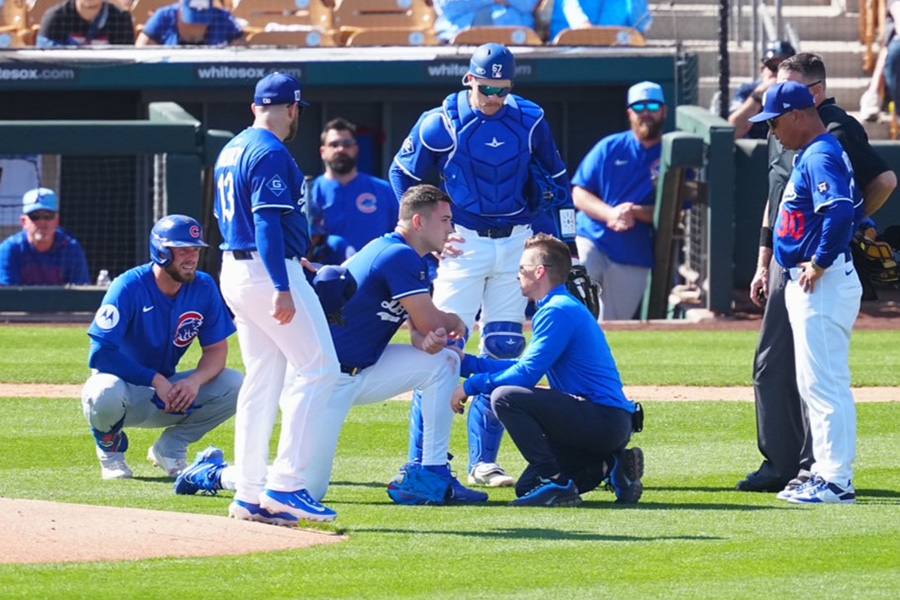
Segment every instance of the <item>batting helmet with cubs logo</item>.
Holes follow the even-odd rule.
[[[516,63],[513,55],[508,48],[500,44],[488,43],[478,47],[471,57],[468,74],[484,79],[505,80],[515,80]]]
[[[202,229],[198,221],[188,216],[182,215],[169,215],[159,220],[152,229],[150,237],[150,255],[153,262],[165,268],[172,262],[173,257],[170,247],[209,247],[202,239]]]

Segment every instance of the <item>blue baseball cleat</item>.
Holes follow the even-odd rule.
[[[246,502],[235,499],[229,507],[229,517],[240,520],[244,520],[289,527],[296,526],[299,521],[296,517],[286,512],[282,513],[272,513],[260,507],[260,505]]]
[[[642,478],[644,471],[644,459],[642,449],[635,447],[618,453],[614,455],[614,463],[608,481],[607,489],[611,489],[616,495],[616,504],[636,504],[642,496],[643,489]]]
[[[451,485],[445,501],[448,504],[473,504],[486,502],[490,496],[486,493],[474,490],[464,487],[452,473],[448,465],[443,465],[439,466],[427,466],[423,468],[434,472]]]
[[[197,455],[196,460],[175,479],[174,490],[177,495],[192,495],[198,492],[208,495],[216,495],[219,490],[223,489],[221,483],[221,472],[228,466],[220,449],[211,446]]]
[[[286,492],[267,490],[260,496],[260,507],[273,514],[282,513],[287,513],[301,520],[321,522],[331,522],[336,519],[337,513],[313,499],[305,488],[291,492]]]
[[[574,481],[570,480],[564,486],[542,478],[541,484],[525,495],[509,503],[509,506],[530,507],[573,507],[579,505],[582,501]]]

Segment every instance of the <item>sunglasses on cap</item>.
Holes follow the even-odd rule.
[[[492,96],[496,96],[502,98],[508,95],[513,87],[494,87],[482,85],[477,85],[478,89],[481,94],[488,97]]]
[[[342,148],[351,148],[357,145],[357,141],[352,139],[346,139],[342,140],[335,140],[324,144],[328,147],[333,149]]]
[[[632,104],[629,108],[633,110],[634,112],[639,113],[646,111],[652,113],[656,113],[660,111],[663,105],[663,104],[657,101],[650,101],[646,102],[640,102]]]
[[[56,217],[56,213],[51,211],[35,211],[28,214],[28,218],[33,222],[41,220],[52,220]]]

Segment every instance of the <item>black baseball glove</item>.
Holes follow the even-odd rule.
[[[573,265],[570,271],[566,284],[568,292],[582,302],[596,319],[599,315],[599,297],[597,285],[590,279],[584,266],[582,265]]]

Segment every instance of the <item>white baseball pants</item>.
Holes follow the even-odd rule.
[[[450,401],[453,391],[459,383],[460,361],[457,354],[448,349],[432,355],[409,345],[389,344],[378,362],[354,376],[341,373],[317,430],[311,433],[316,454],[308,470],[307,488],[314,499],[321,500],[327,492],[340,432],[350,407],[380,402],[417,388],[422,390],[421,408],[423,419],[423,465],[443,465],[447,463],[453,417]]]
[[[270,314],[275,288],[263,263],[255,251],[251,260],[235,260],[230,252],[223,254],[221,288],[225,299],[234,314],[246,375],[238,398],[235,425],[235,462],[238,469],[236,499],[257,504],[264,489],[288,492],[306,488],[307,471],[319,449],[312,443],[310,433],[322,428],[327,405],[339,375],[339,366],[325,316],[315,292],[307,281],[300,265],[292,260],[286,260],[292,295],[297,312],[290,324],[280,325]],[[275,461],[267,473],[270,440],[279,407],[282,413],[281,432]]]
[[[856,447],[856,412],[850,385],[849,351],[852,329],[859,311],[861,286],[852,263],[841,256],[825,272],[816,284],[812,293],[804,292],[798,282],[800,269],[789,269],[791,279],[785,285],[785,301],[793,334],[798,389],[808,411],[813,447],[814,463],[811,470],[826,480],[844,486],[852,478]]]

